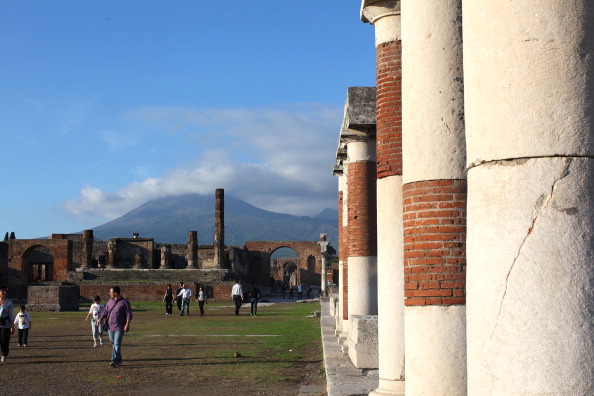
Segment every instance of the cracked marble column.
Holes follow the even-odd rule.
[[[523,0],[502,4],[484,0],[463,1],[464,55],[468,184],[467,289],[468,389],[469,395],[543,395],[594,395],[594,160],[594,118],[592,96],[594,89],[594,17],[591,2],[583,0],[534,2]]]
[[[404,294],[402,208],[402,117],[401,64],[402,54],[400,0],[363,0],[361,7],[361,21],[373,24],[375,35],[376,63],[376,107],[377,191],[378,321],[378,345],[379,379],[378,388],[369,395],[404,395],[405,358],[404,343]]]
[[[465,395],[467,391],[466,348],[466,305],[465,295],[466,263],[465,256],[467,188],[465,163],[464,104],[462,58],[462,0],[402,0],[402,40],[403,142],[404,256],[406,387],[406,395]]]
[[[348,201],[347,191],[347,175],[345,170],[346,166],[346,149],[339,139],[339,143],[336,155],[336,165],[334,166],[333,173],[338,179],[338,221],[339,255],[338,293],[338,312],[336,316],[336,330],[335,334],[344,340],[346,335],[340,336],[348,330],[348,326],[344,326],[344,322],[348,322],[348,316],[344,302],[346,293],[345,289],[346,279],[344,268],[346,265],[348,254],[348,246],[346,236],[348,221],[346,205]]]

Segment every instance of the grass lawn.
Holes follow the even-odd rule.
[[[130,333],[125,335],[122,345],[124,364],[118,368],[109,367],[111,348],[106,333],[103,346],[93,347],[90,322],[85,322],[88,305],[84,306],[77,312],[30,312],[33,323],[27,348],[16,346],[17,334],[12,335],[10,356],[7,363],[2,366],[3,377],[14,379],[0,382],[0,394],[15,394],[15,384],[19,383],[18,391],[28,395],[81,394],[150,394],[156,392],[172,392],[177,395],[191,394],[216,395],[297,395],[300,384],[311,383],[324,384],[319,320],[305,317],[320,308],[319,303],[279,303],[268,306],[259,306],[258,316],[249,316],[249,305],[243,307],[239,317],[235,316],[232,302],[207,303],[205,317],[199,317],[197,303],[191,306],[190,316],[180,317],[176,308],[172,316],[165,316],[164,303],[142,302],[132,303],[134,317]]]

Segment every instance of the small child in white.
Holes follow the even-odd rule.
[[[26,305],[20,305],[20,309],[19,313],[15,317],[14,324],[18,325],[18,346],[20,347],[22,346],[27,347],[29,329],[31,328],[31,319],[29,314],[26,310]]]
[[[105,309],[104,305],[100,303],[100,298],[97,294],[93,299],[94,303],[91,305],[88,315],[87,313],[86,321],[88,321],[90,315],[92,315],[92,334],[94,342],[94,347],[97,347],[97,341],[99,341],[101,346],[103,343],[102,335],[103,333],[103,325],[101,317]]]

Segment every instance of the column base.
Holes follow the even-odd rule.
[[[390,380],[380,379],[378,388],[373,391],[369,393],[369,396],[405,396],[405,381]]]

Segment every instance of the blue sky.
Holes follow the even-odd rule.
[[[226,193],[268,210],[299,215],[314,215],[327,207],[336,207],[337,185],[332,169],[347,87],[375,85],[375,57],[373,27],[359,21],[360,0],[152,1],[145,0],[49,1],[0,1],[0,138],[1,178],[0,233],[15,231],[17,238],[34,238],[55,233],[71,233],[94,227],[120,216],[147,201],[165,195],[193,192],[212,194],[216,188],[224,188]]]

